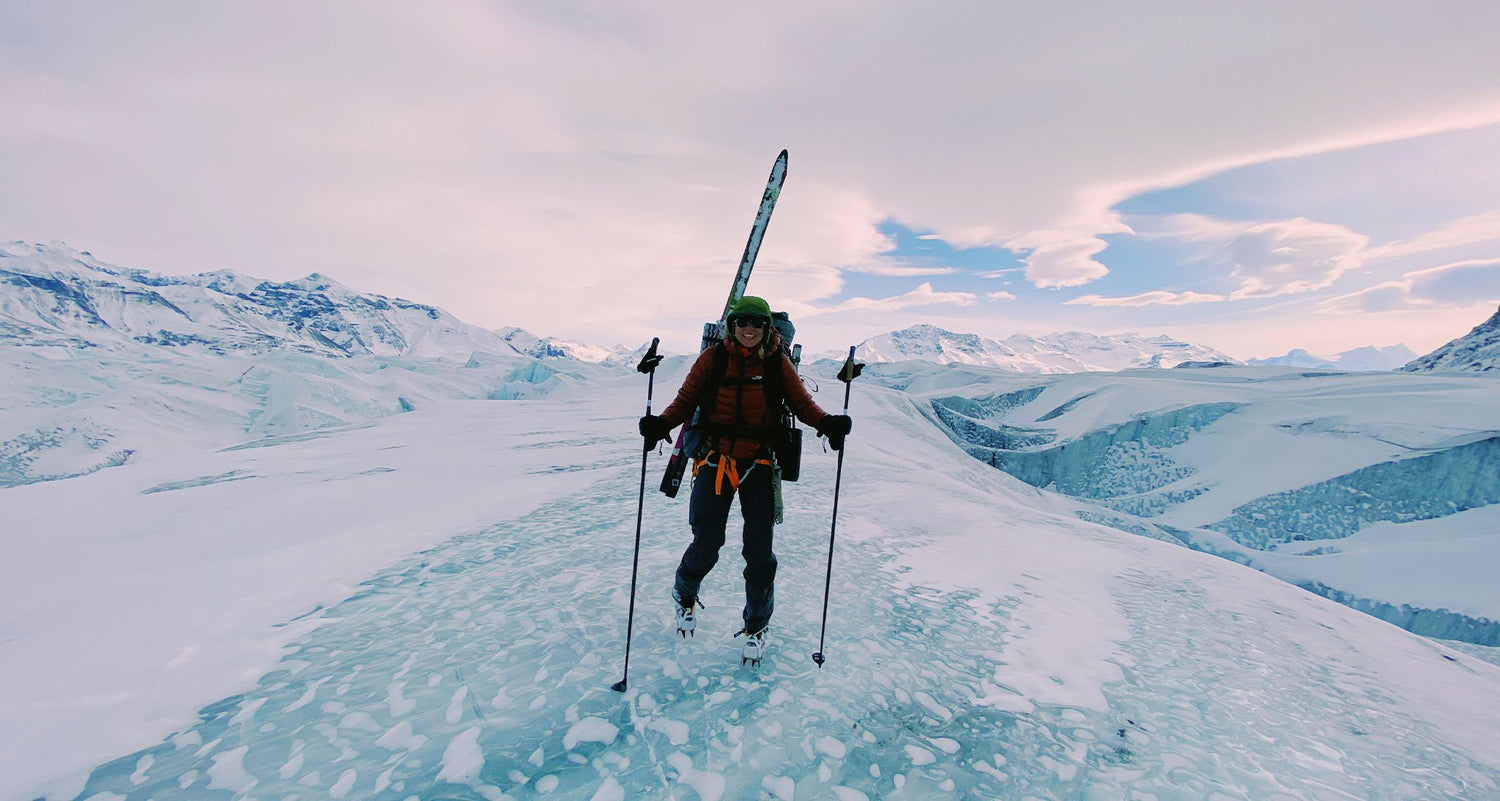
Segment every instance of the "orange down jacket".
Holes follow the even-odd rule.
[[[722,348],[728,351],[724,377],[720,384],[710,422],[722,432],[709,438],[709,449],[720,454],[728,453],[737,460],[753,458],[762,454],[763,437],[751,433],[778,425],[778,410],[768,409],[763,383],[754,379],[763,378],[766,368],[781,370],[781,390],[788,407],[799,420],[815,429],[827,415],[815,402],[805,388],[791,363],[779,350],[779,338],[773,335],[765,345],[766,357],[728,340],[704,351],[692,366],[675,398],[660,415],[674,427],[688,421],[702,401],[701,396],[710,381],[715,351]]]

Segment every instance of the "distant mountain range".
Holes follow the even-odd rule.
[[[340,357],[367,356],[468,361],[477,353],[545,359],[567,359],[613,367],[633,363],[636,351],[621,345],[607,347],[540,336],[516,327],[492,330],[465,323],[435,306],[353,290],[320,273],[289,282],[266,281],[227,271],[171,276],[111,265],[59,242],[45,245],[14,241],[0,245],[0,343],[36,348],[122,350],[149,347],[222,355],[291,352]],[[1100,335],[1073,331],[1037,337],[1019,334],[1000,340],[919,325],[869,338],[857,346],[857,357],[868,362],[924,361],[993,367],[1021,373],[1048,374],[1189,366],[1246,364],[1217,350],[1164,336]],[[1279,358],[1249,360],[1249,364],[1345,370],[1408,370],[1483,371],[1500,369],[1500,316],[1499,312],[1467,335],[1420,359],[1404,346],[1360,348],[1327,357],[1296,349]],[[823,358],[843,359],[845,353],[828,353]]]
[[[629,349],[600,347],[537,336],[516,327],[495,331],[468,324],[433,306],[352,290],[319,273],[289,282],[264,281],[227,271],[171,276],[110,265],[59,243],[49,245],[9,242],[0,247],[0,342],[32,347],[127,349],[144,345],[224,355],[288,351],[333,356],[368,356],[468,360],[475,352],[543,358],[568,357],[595,363],[628,357]]]
[[[1045,374],[1110,371],[1137,368],[1169,368],[1184,364],[1218,364],[1239,365],[1243,363],[1212,348],[1178,341],[1166,336],[1143,336],[1136,334],[1105,336],[1075,331],[1036,337],[1019,334],[1000,340],[953,332],[926,324],[874,336],[856,347],[856,357],[867,362],[890,362],[921,360],[944,364],[958,364],[995,367],[1021,373]],[[842,359],[846,354],[825,354],[826,358]]]
[[[1253,366],[1286,366],[1302,368],[1350,371],[1395,371],[1419,356],[1403,344],[1384,347],[1365,346],[1333,355],[1317,355],[1303,349],[1295,349],[1283,356],[1261,359],[1249,359],[1246,363]]]
[[[1433,352],[1411,362],[1401,369],[1411,372],[1440,371],[1449,372],[1483,372],[1500,371],[1500,309],[1495,314],[1465,335],[1447,343]]]

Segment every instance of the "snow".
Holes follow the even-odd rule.
[[[1184,363],[1216,363],[1239,364],[1237,360],[1211,348],[1177,341],[1165,336],[1146,337],[1135,333],[1103,336],[1078,331],[1055,333],[1040,337],[1017,335],[998,341],[972,334],[958,333],[924,324],[868,338],[856,346],[856,358],[869,363],[921,360],[929,363],[995,367],[1014,372],[1051,374],[1090,371],[1114,371],[1139,367],[1168,368]],[[848,352],[830,352],[808,360],[825,359],[842,362]]]
[[[227,790],[237,793],[246,793],[258,783],[244,768],[243,759],[249,748],[242,747],[214,755],[212,759],[213,765],[207,771],[210,781],[207,788]]]
[[[686,538],[685,504],[647,492],[628,692],[610,692],[622,669],[640,459],[635,427],[645,378],[568,363],[462,367],[452,363],[152,355],[139,349],[74,360],[3,349],[5,439],[54,424],[83,441],[92,424],[113,444],[89,448],[14,451],[19,480],[0,495],[0,755],[0,798],[392,797],[727,798],[1038,797],[1494,797],[1500,788],[1499,668],[1477,651],[1423,638],[1229,560],[1183,547],[1160,526],[1180,526],[1227,553],[1358,595],[1488,614],[1500,600],[1482,567],[1495,562],[1495,504],[1419,521],[1369,521],[1348,537],[1255,550],[1208,528],[1251,500],[1340,477],[1369,464],[1459,448],[1485,431],[1497,401],[1492,378],[1409,374],[1306,377],[1288,368],[1143,371],[1083,376],[1019,376],[992,368],[910,363],[872,366],[854,388],[822,668],[808,658],[819,642],[836,458],[809,437],[801,481],[787,485],[772,651],[759,667],[740,666],[736,639],[741,582],[732,545],[703,587],[707,606],[695,639],[674,636],[667,587]],[[1128,441],[1099,487],[1130,487],[1150,518],[1109,507],[1130,495],[1068,496],[1029,485],[971,456],[938,422],[931,402],[946,396],[974,400],[978,423],[1053,431],[1056,446],[1090,440],[1101,454]],[[1183,410],[1218,403],[1236,408],[1194,428]],[[83,472],[100,450],[131,449],[124,463]],[[841,385],[820,374],[825,408],[842,401]],[[527,400],[486,399],[510,379]],[[681,362],[666,364],[656,383],[675,387]],[[396,395],[415,399],[412,412],[396,413]],[[248,370],[259,389],[234,384]]]
[[[1402,344],[1383,347],[1366,346],[1330,355],[1313,354],[1303,349],[1294,349],[1283,356],[1260,359],[1250,359],[1246,363],[1256,366],[1283,366],[1318,369],[1354,371],[1386,371],[1395,370],[1416,359],[1418,355]]]
[[[601,718],[595,717],[589,717],[581,720],[571,726],[563,738],[563,748],[571,751],[581,743],[589,742],[607,745],[613,743],[619,731],[618,727]]]
[[[1430,617],[1422,626],[1460,633],[1463,626],[1499,633],[1500,593],[1488,570],[1500,546],[1493,521],[1500,490],[1493,468],[1493,409],[1500,405],[1500,384],[1488,376],[1306,373],[1286,368],[1226,368],[1039,377],[1016,376],[967,368],[958,395],[951,386],[913,389],[907,376],[867,370],[877,381],[907,385],[909,394],[928,402],[953,439],[971,454],[1029,482],[1084,500],[1078,516],[1164,539],[1186,538],[1197,547],[1226,555],[1294,583],[1320,586],[1357,602],[1412,608]],[[1002,426],[1011,432],[1009,446],[986,435]],[[1042,444],[1024,444],[1018,431]]]
[[[49,482],[10,488],[0,498],[7,525],[7,558],[0,561],[0,625],[7,654],[0,704],[19,731],[52,731],[46,750],[0,766],[0,777],[43,773],[87,755],[136,748],[143,730],[163,736],[192,721],[194,707],[233,692],[273,667],[289,639],[320,626],[324,610],[359,590],[359,583],[393,561],[452,536],[510,520],[587,485],[596,466],[588,442],[560,443],[548,430],[565,424],[572,410],[541,411],[524,402],[437,407],[428,418],[444,420],[435,430],[404,414],[377,428],[333,431],[275,446],[148,460],[129,469],[103,471],[69,482]],[[199,482],[193,478],[239,471],[250,478],[233,482]],[[295,712],[317,697],[314,685],[285,710]],[[67,598],[67,603],[35,604],[35,598]],[[147,491],[175,480],[183,489]],[[409,703],[396,693],[392,708]]]
[[[401,299],[358,293],[319,273],[281,284],[223,271],[174,277],[111,265],[59,242],[48,245],[0,242],[0,282],[9,285],[0,299],[0,340],[34,349],[91,347],[113,352],[135,350],[143,343],[202,353],[265,353],[277,349],[343,357],[353,355],[465,361],[474,353],[570,359],[592,363],[623,362],[631,351],[623,346],[605,347],[538,337],[516,327],[495,332],[467,324],[436,308]]]
[[[1270,572],[1292,582],[1318,581],[1366,598],[1379,598],[1425,608],[1444,608],[1476,616],[1495,616],[1500,609],[1500,582],[1495,581],[1494,566],[1500,564],[1500,506],[1484,506],[1437,519],[1398,524],[1387,522],[1373,524],[1329,547],[1326,541],[1295,543],[1255,557]],[[1318,548],[1323,551],[1313,556],[1304,555]]]
[[[665,588],[683,540],[682,506],[649,494],[630,688],[623,697],[605,689],[619,675],[638,464],[632,427],[640,379],[597,381],[587,392],[522,402],[456,401],[350,429],[258,447],[152,459],[75,479],[13,487],[0,495],[6,514],[30,515],[27,526],[70,535],[17,541],[32,569],[4,606],[47,584],[68,608],[6,617],[25,637],[6,644],[6,741],[38,744],[4,758],[5,794],[146,793],[214,785],[271,797],[297,787],[360,798],[381,783],[398,798],[453,782],[493,798],[528,785],[557,797],[634,797],[689,789],[700,797],[880,797],[887,794],[1070,795],[1088,788],[1154,788],[1157,794],[1368,794],[1376,786],[1417,794],[1484,794],[1500,787],[1500,712],[1468,700],[1500,691],[1500,669],[1223,560],[1077,520],[1069,500],[1028,487],[968,457],[925,417],[911,395],[865,383],[856,387],[824,668],[806,658],[817,642],[833,459],[812,445],[781,531],[777,642],[761,669],[739,668],[733,637],[738,577],[732,565],[711,575],[705,631],[689,642],[673,638]],[[57,702],[26,712],[14,692],[61,702],[82,685],[110,699],[80,712]],[[169,480],[237,470],[256,478],[140,494]],[[1410,743],[1422,743],[1422,763],[1445,778],[1413,783]],[[173,590],[149,592],[170,567]],[[172,669],[182,643],[196,650]],[[102,637],[111,661],[94,661]]]
[[[465,730],[451,740],[442,756],[442,767],[437,776],[438,782],[471,783],[476,780],[485,763],[485,757],[477,741],[483,728],[476,726]]]

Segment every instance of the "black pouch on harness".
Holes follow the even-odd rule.
[[[795,417],[786,406],[782,395],[779,409],[781,426],[772,448],[782,481],[797,482],[800,472],[803,432],[797,425]],[[786,312],[773,312],[772,323],[778,334],[783,355],[789,360],[795,369],[800,366],[801,345],[793,345],[796,329]]]
[[[780,476],[783,481],[797,482],[800,472],[800,464],[803,434],[801,429],[792,424],[784,433],[785,441],[778,443],[773,449],[776,464],[779,468]]]

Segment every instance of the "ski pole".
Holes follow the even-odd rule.
[[[839,443],[838,452],[828,560],[819,647],[811,656],[820,669],[826,660],[823,651],[832,572],[834,542],[836,533],[839,493],[846,443]],[[838,376],[846,385],[843,409],[843,414],[847,416],[852,382],[861,372],[864,365],[854,362],[856,347],[851,345],[848,357]]]
[[[624,672],[621,680],[611,686],[612,691],[625,692],[628,685],[628,672],[630,647],[633,631],[633,616],[637,582],[642,526],[647,463],[650,451],[655,443],[646,442],[642,454],[641,473],[630,596],[625,655]],[[646,405],[646,414],[651,415],[654,384],[654,372],[663,357],[657,354],[659,339],[654,337],[648,350],[637,367],[638,371],[648,375],[648,395]]]

